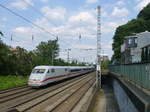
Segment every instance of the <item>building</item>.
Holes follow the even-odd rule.
[[[105,61],[109,60],[109,58],[107,54],[102,54],[100,58],[101,58],[101,61]]]
[[[141,59],[142,62],[150,62],[150,44],[146,46],[145,46],[142,48]]]
[[[121,46],[121,62],[122,64],[137,63],[142,62],[143,55],[147,55],[146,54],[142,54],[142,52],[145,53],[148,52],[144,49],[148,49],[150,47],[148,47],[150,44],[150,32],[146,31],[144,32],[138,33],[134,35],[130,36],[126,36],[124,42]],[[144,50],[146,51],[144,52],[143,50]],[[147,57],[149,57],[148,55]]]

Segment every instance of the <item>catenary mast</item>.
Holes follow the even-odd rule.
[[[101,89],[101,7],[99,6],[97,6],[97,61],[96,66],[97,64],[96,69],[97,69],[96,72],[96,79],[97,87],[100,87]]]

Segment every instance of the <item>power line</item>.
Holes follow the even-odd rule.
[[[13,11],[6,7],[1,4],[0,3],[0,7],[4,8],[5,9],[15,15],[21,18],[27,22],[40,29],[52,36],[57,37],[57,36],[44,29],[44,28],[32,22],[28,19],[24,17]]]
[[[5,0],[0,3],[3,4],[7,2],[9,0]]]
[[[40,16],[43,16],[51,24],[49,21],[49,18],[46,17],[46,16],[42,14],[40,11],[29,3],[31,4],[24,0],[22,0],[23,2],[30,6],[36,13],[39,14]],[[63,43],[69,44],[66,41],[63,41]],[[58,26],[55,24],[53,23],[55,26]],[[70,43],[69,43],[70,44]]]
[[[51,35],[52,36],[56,37],[57,38],[59,37],[55,35],[46,30],[42,27],[32,22],[28,19],[24,17],[13,11],[6,7],[1,4],[0,3],[0,7],[4,8],[5,9],[15,15],[19,17],[28,22],[34,26],[38,28]],[[31,5],[30,5],[30,6],[34,7]],[[64,41],[65,43],[67,42],[65,41]],[[36,10],[35,7],[34,9]],[[23,1],[24,1],[25,0],[23,0]],[[27,2],[26,1],[26,3],[27,3]],[[29,3],[28,2],[28,4],[29,4]]]
[[[53,24],[49,22],[49,18],[48,18],[39,11],[37,10],[39,9],[37,9],[29,3],[27,1],[23,0],[22,1],[31,7],[35,12],[41,16],[42,16],[51,24]],[[57,25],[53,23],[55,26]]]

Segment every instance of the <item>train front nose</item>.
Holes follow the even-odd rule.
[[[28,85],[31,86],[41,86],[42,84],[43,83],[39,80],[31,79],[28,80]]]
[[[42,77],[40,77],[35,74],[33,76],[32,73],[28,81],[28,85],[31,86],[41,86],[42,84]]]

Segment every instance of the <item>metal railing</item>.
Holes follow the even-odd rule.
[[[128,79],[141,86],[147,89],[150,89],[150,63],[145,63],[147,64],[136,64],[120,65],[109,65],[109,72],[113,72],[118,73],[122,76],[127,78]]]

